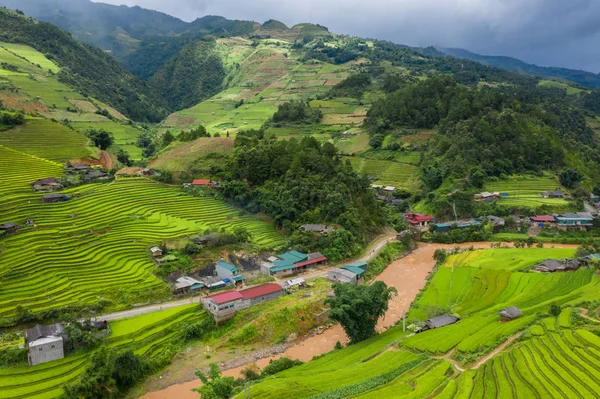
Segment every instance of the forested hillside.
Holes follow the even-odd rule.
[[[157,122],[165,116],[162,100],[144,83],[132,75],[116,61],[98,48],[90,47],[77,42],[67,33],[48,23],[39,22],[14,12],[0,9],[0,41],[4,42],[24,44],[31,46],[61,67],[57,76],[59,81],[72,87],[83,94],[92,96],[113,106],[129,117],[136,120]]]

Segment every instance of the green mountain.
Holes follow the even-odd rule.
[[[600,75],[585,71],[553,67],[542,67],[524,62],[515,58],[503,56],[488,56],[474,53],[463,49],[455,48],[440,48],[439,50],[446,54],[459,58],[477,61],[487,65],[490,65],[506,69],[510,71],[555,79],[565,79],[576,83],[588,88],[600,88]]]
[[[161,99],[144,83],[132,75],[114,59],[99,49],[81,44],[73,39],[71,35],[51,24],[40,22],[11,11],[0,9],[0,42],[24,44],[32,47],[44,55],[60,67],[57,77],[59,81],[75,89],[82,94],[91,96],[116,108],[130,118],[141,121],[159,121],[164,115]]]

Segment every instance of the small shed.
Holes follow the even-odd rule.
[[[328,271],[328,280],[335,282],[343,283],[358,284],[358,276],[353,272],[343,268],[335,268]]]
[[[54,203],[68,201],[69,197],[63,194],[45,194],[41,199],[43,203]]]
[[[328,225],[324,224],[306,224],[299,227],[299,230],[303,232],[311,232],[319,234],[326,234],[330,232],[334,231],[334,228]]]
[[[507,321],[515,319],[520,317],[524,314],[517,307],[513,306],[510,307],[502,310],[501,309],[498,313],[503,321]]]
[[[425,325],[421,331],[438,328],[453,324],[459,321],[459,318],[447,314],[434,317],[425,321]]]
[[[572,270],[577,270],[581,263],[577,260],[554,260],[550,259],[534,266],[534,270],[540,272],[552,272]]]
[[[196,289],[203,287],[203,283],[191,277],[186,276],[182,276],[176,280],[176,282],[174,285],[174,291],[173,289],[174,294],[184,294],[190,292],[195,285]]]
[[[6,222],[8,223],[1,224],[0,227],[0,231],[5,231],[3,232],[9,233],[16,232],[20,226],[17,223],[13,222]]]
[[[160,257],[163,255],[163,251],[158,247],[155,246],[155,247],[150,248],[150,252],[151,252],[153,257]]]
[[[282,285],[284,289],[288,289],[294,287],[301,287],[305,285],[305,281],[303,277],[299,277],[293,279],[287,280],[282,283]]]

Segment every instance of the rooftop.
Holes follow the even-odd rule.
[[[281,285],[274,283],[265,284],[249,288],[239,291],[243,299],[250,299],[265,295],[266,295],[284,290]]]
[[[239,291],[233,290],[229,290],[231,291],[227,291],[211,295],[210,295],[206,298],[208,298],[212,299],[215,303],[220,304],[242,299],[243,298]]]
[[[434,317],[425,321],[426,325],[430,328],[437,328],[452,324],[458,321],[457,317],[445,314],[446,315],[442,315]]]
[[[405,216],[406,220],[410,221],[419,222],[425,222],[433,220],[434,218],[433,216],[416,213],[406,213]]]
[[[366,271],[361,268],[354,266],[346,265],[348,266],[342,266],[341,269],[349,271],[353,273],[358,276],[360,276],[364,275],[365,272]]]
[[[213,183],[212,180],[208,179],[194,179],[192,183],[194,185],[208,185]]]
[[[191,277],[185,276],[184,276],[177,279],[175,285],[175,289],[181,289],[190,287],[195,284],[202,284],[201,282]]]
[[[239,268],[224,261],[219,261],[216,266],[221,267],[228,270],[232,272],[240,271],[240,269]]]
[[[523,315],[523,314],[517,307],[513,306],[502,310],[498,312],[501,317],[512,319],[517,318]]]

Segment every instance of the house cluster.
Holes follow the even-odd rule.
[[[305,254],[298,251],[288,251],[288,252],[274,256],[269,257],[266,262],[262,262],[260,269],[262,273],[269,276],[276,275],[284,275],[291,274],[293,275],[306,270],[317,265],[324,264],[327,262],[327,258],[319,252]]]
[[[438,233],[444,233],[449,231],[454,228],[463,229],[473,227],[479,227],[484,221],[489,221],[495,230],[497,231],[503,228],[506,223],[505,219],[493,215],[483,216],[485,217],[466,219],[443,223],[439,223],[434,225],[434,231]]]
[[[558,260],[548,259],[534,266],[533,265],[533,270],[539,272],[550,272],[569,271],[576,270],[582,266],[589,266],[590,264],[600,262],[600,254],[592,254],[585,256],[578,259],[568,259]]]
[[[435,223],[435,219],[433,216],[416,213],[407,213],[403,215],[405,220],[411,227],[426,227],[431,223]]]
[[[397,187],[393,186],[388,186],[372,184],[370,187],[375,190],[379,190],[379,191],[391,193],[395,191]]]
[[[452,315],[446,314],[442,314],[444,315],[437,316],[424,321],[423,324],[416,328],[414,332],[419,333],[425,331],[439,328],[447,326],[456,323],[461,320],[457,317]],[[521,317],[523,314],[517,307],[514,306],[498,311],[501,321],[506,322]]]
[[[506,193],[495,192],[489,193],[491,192],[483,191],[485,192],[478,193],[474,195],[474,200],[477,202],[492,202],[501,199],[502,197],[506,197],[509,195]]]
[[[593,220],[597,218],[599,214],[593,214],[589,212],[578,212],[576,213],[568,213],[548,215],[537,215],[530,218],[531,224],[537,227],[552,227],[564,230],[571,229],[585,229],[593,225]]]
[[[570,198],[566,193],[562,191],[557,189],[558,190],[550,190],[540,193],[540,196],[547,199],[568,199]]]
[[[364,283],[364,279],[368,265],[367,262],[362,261],[358,261],[353,263],[333,269],[328,271],[328,279],[333,282],[347,283],[354,284],[360,284]]]
[[[275,299],[285,294],[284,288],[280,284],[274,283],[269,283],[240,290],[230,290],[206,296],[201,299],[203,306],[215,319],[218,322],[231,318],[240,310],[250,307],[263,302]]]
[[[71,164],[65,168],[65,172],[69,175],[77,175],[81,176],[84,181],[89,182],[112,179],[110,175],[105,171],[100,169],[93,168],[88,165],[84,164]]]
[[[197,279],[192,277],[186,276],[179,277],[175,282],[173,288],[173,293],[176,295],[195,294],[204,290],[212,291],[224,288],[228,286],[233,286],[237,287],[243,285],[244,281],[244,277],[239,268],[222,260],[215,265],[215,270],[216,276],[212,276],[201,279]]]

